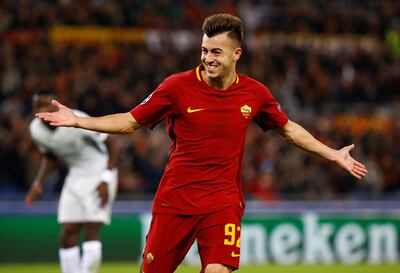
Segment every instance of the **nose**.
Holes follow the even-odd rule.
[[[215,62],[215,58],[211,55],[210,54],[206,54],[203,59],[203,63],[204,62],[208,64],[212,64],[211,63]]]

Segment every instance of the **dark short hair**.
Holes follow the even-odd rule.
[[[57,98],[57,95],[53,90],[46,86],[42,86],[38,88],[34,91],[34,92],[32,96],[32,101],[34,102],[43,97]]]
[[[243,40],[244,32],[243,25],[241,19],[233,15],[224,13],[216,14],[210,16],[205,19],[202,28],[203,33],[210,37],[223,33],[228,32],[228,36],[232,39],[237,41],[241,45]]]
[[[47,86],[42,86],[38,87],[35,91],[33,95],[36,96],[47,96],[56,97],[56,93],[50,88]]]

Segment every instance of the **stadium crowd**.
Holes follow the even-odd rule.
[[[301,123],[316,137],[333,147],[355,143],[354,155],[367,165],[369,172],[365,180],[359,182],[337,167],[292,147],[272,133],[263,134],[255,123],[249,128],[243,169],[244,189],[249,198],[276,200],[284,198],[329,199],[356,198],[383,198],[400,194],[400,167],[396,159],[400,159],[400,148],[396,143],[400,136],[400,123],[397,118],[400,113],[400,45],[388,38],[390,33],[400,37],[400,1],[347,1],[343,0],[325,1],[300,0],[296,1],[199,1],[141,1],[135,0],[113,1],[70,1],[66,0],[54,1],[4,0],[0,4],[0,193],[26,192],[39,165],[38,155],[27,132],[32,117],[31,96],[39,86],[49,86],[57,92],[62,102],[95,116],[110,113],[128,111],[143,100],[163,79],[173,73],[195,67],[200,61],[201,21],[210,13],[222,11],[240,15],[246,26],[244,53],[239,63],[239,73],[245,73],[266,84],[292,119]],[[142,129],[132,135],[118,137],[124,151],[120,160],[120,192],[154,193],[166,162],[169,140],[162,125],[153,130]],[[146,34],[142,42],[135,43],[117,42],[102,43],[62,42],[52,40],[50,32],[56,26],[87,26],[134,27],[144,30]],[[53,176],[48,191],[59,191],[62,171]]]

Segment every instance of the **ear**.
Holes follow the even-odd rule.
[[[238,61],[238,60],[240,57],[242,53],[242,49],[240,48],[236,48],[234,54],[234,61]]]

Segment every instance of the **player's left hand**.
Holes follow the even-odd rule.
[[[25,198],[25,203],[27,207],[31,207],[33,202],[36,198],[36,197],[42,193],[42,187],[37,183],[33,183],[30,189]]]
[[[101,183],[97,186],[96,190],[100,199],[100,206],[103,207],[107,204],[109,196],[108,189],[108,184],[105,182],[99,182]]]
[[[365,166],[360,162],[354,159],[350,154],[350,152],[355,146],[353,143],[352,145],[346,146],[339,150],[338,151],[338,157],[336,161],[336,163],[345,169],[353,176],[359,179],[363,178],[367,173],[367,170]]]

